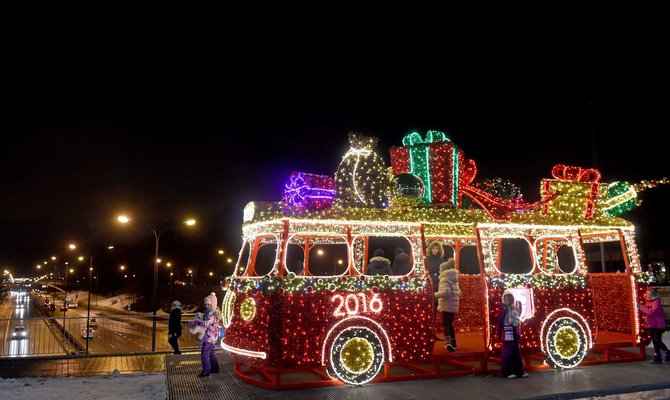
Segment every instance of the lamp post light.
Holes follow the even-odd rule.
[[[168,298],[171,299],[172,297],[172,279],[173,273],[171,272],[169,272],[167,284],[168,284]],[[169,271],[170,271],[171,266],[172,268],[172,263],[170,262],[166,262],[166,269]]]
[[[64,292],[64,298],[63,303],[64,307],[63,314],[63,335],[65,338],[65,332],[66,314],[69,308],[68,309],[67,296],[67,289],[68,267],[68,262],[65,262],[65,269]],[[68,248],[70,251],[74,251],[77,247],[77,245],[73,243],[69,243],[71,244],[68,244]],[[70,270],[71,273],[74,270]],[[54,259],[54,257],[51,258]]]
[[[154,235],[155,241],[154,270],[154,278],[152,296],[152,352],[155,352],[156,346],[156,327],[157,319],[156,315],[157,309],[157,297],[158,275],[158,264],[160,263],[159,254],[159,246],[160,236],[162,232],[151,225],[147,223],[144,224],[151,230]],[[124,215],[117,216],[117,222],[124,224],[131,222],[130,218]],[[196,224],[196,219],[187,219],[183,223],[188,226],[192,226]]]
[[[171,300],[172,296],[172,287],[173,283],[172,282],[173,272],[170,272],[169,275],[169,280],[168,284],[169,292],[169,297]]]

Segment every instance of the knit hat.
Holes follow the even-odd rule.
[[[508,289],[506,289],[503,293],[503,294],[501,298],[502,299],[504,300],[504,298],[507,294],[508,295],[512,297],[512,302],[514,302],[514,296],[512,292]]]
[[[378,249],[374,251],[374,257],[385,257],[385,253],[383,249]]]
[[[217,307],[218,303],[218,301],[215,293],[213,292],[211,292],[204,300],[204,304],[210,304],[214,306],[215,307]]]
[[[394,251],[394,255],[404,254],[405,252],[403,248],[399,247],[397,247]]]
[[[172,309],[173,309],[177,308],[181,310],[182,308],[183,307],[181,302],[177,300],[176,300],[172,302]]]
[[[441,272],[445,271],[449,269],[453,269],[455,265],[455,260],[452,258],[450,258],[447,262],[441,263],[439,267],[439,271]]]

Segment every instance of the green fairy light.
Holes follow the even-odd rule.
[[[629,184],[627,182],[623,181],[618,181],[620,182],[615,182],[608,186],[608,198],[612,198],[620,195],[625,193],[628,189],[629,188]]]

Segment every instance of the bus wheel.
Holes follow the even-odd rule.
[[[567,369],[575,367],[585,358],[587,351],[587,340],[586,333],[581,325],[574,319],[570,317],[562,317],[552,321],[546,332],[545,340],[548,359],[553,366]]]
[[[330,361],[328,367],[328,373],[332,376],[345,383],[356,385],[361,385],[371,380],[377,376],[381,369],[385,361],[384,348],[380,339],[376,333],[367,327],[355,326],[344,329],[337,335],[333,341],[330,352]]]

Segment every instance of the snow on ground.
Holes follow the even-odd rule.
[[[603,400],[665,400],[670,398],[670,389],[663,389],[661,390],[648,391],[642,392],[638,392],[622,394],[618,394],[600,397],[592,397],[587,399],[596,400],[594,399]]]
[[[165,373],[143,374],[137,374],[112,374],[104,376],[72,377],[50,377],[11,379],[0,379],[0,391],[2,398],[16,400],[56,399],[79,400],[92,400],[96,399],[103,400],[111,399],[162,400],[166,399]]]
[[[123,294],[112,297],[104,297],[93,294],[91,300],[92,304],[96,304],[95,299],[97,296],[97,306],[100,307],[119,311],[120,314],[129,314],[146,315],[149,313],[143,312],[128,311],[127,306],[133,302],[133,296],[128,294]],[[196,306],[188,306],[183,308],[181,313],[193,313],[198,310]],[[161,309],[157,310],[157,315],[164,316],[169,316],[169,312],[166,312]],[[86,298],[89,292],[81,291],[79,295],[79,299]]]

